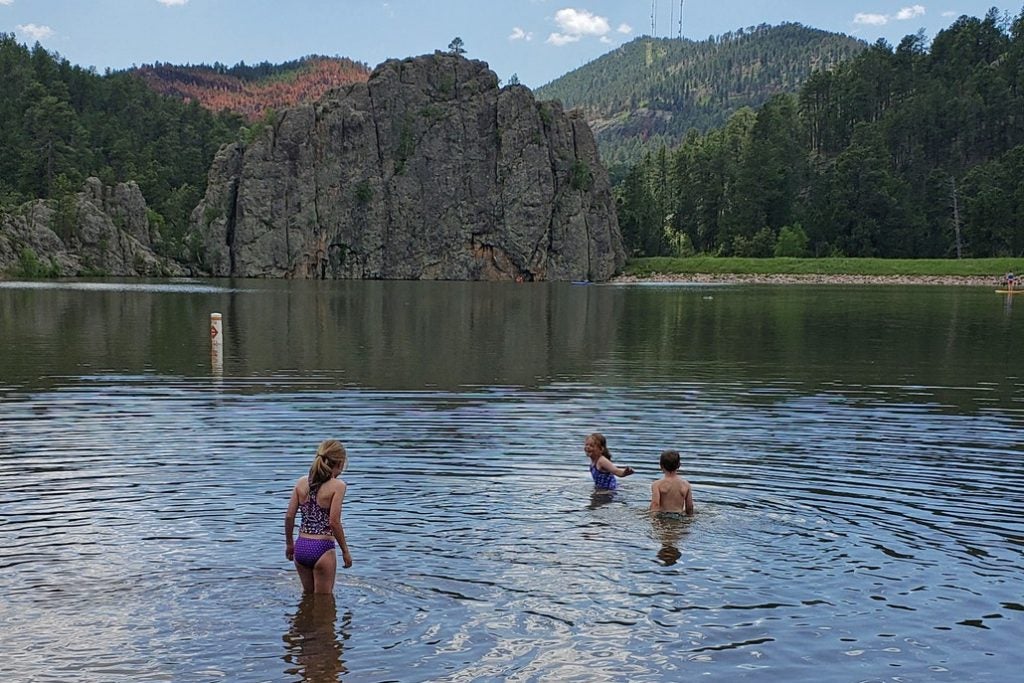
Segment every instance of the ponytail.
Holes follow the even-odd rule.
[[[307,481],[310,488],[332,479],[332,469],[339,464],[344,470],[347,464],[347,454],[345,448],[339,441],[331,439],[320,443],[310,468]]]

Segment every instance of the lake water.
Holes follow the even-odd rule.
[[[1005,681],[1019,675],[1024,616],[1024,301],[1010,301],[987,288],[693,286],[359,282],[137,281],[130,283],[0,283],[0,679],[16,681],[871,681]],[[344,518],[355,566],[340,571],[334,601],[303,599],[295,572],[283,557],[282,520],[290,489],[325,437],[343,440],[351,455]],[[697,515],[687,521],[652,519],[645,510],[662,448],[680,449],[683,473],[694,485]],[[616,462],[637,468],[612,499],[594,496],[582,444],[592,430],[605,433]],[[210,311],[224,313],[223,357],[211,360],[208,326]]]

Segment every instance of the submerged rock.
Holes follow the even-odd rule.
[[[450,54],[438,54],[385,62],[374,70],[369,81],[331,92],[317,103],[289,108],[251,132],[251,140],[222,147],[211,168],[206,195],[191,217],[192,240],[202,245],[202,268],[217,276],[376,279],[539,280],[607,280],[622,266],[624,254],[608,177],[600,161],[592,133],[581,115],[565,113],[557,102],[537,102],[528,88],[516,84],[500,89],[497,78],[485,63]]]

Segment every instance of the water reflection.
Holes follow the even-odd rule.
[[[291,619],[289,631],[284,635],[285,653],[283,658],[288,666],[284,670],[286,674],[297,676],[297,680],[319,683],[323,681],[339,681],[348,671],[344,657],[344,642],[351,637],[352,613],[346,609],[339,623],[335,596],[331,594],[305,594]]]
[[[657,558],[665,566],[670,566],[676,564],[682,556],[681,543],[689,534],[689,529],[692,519],[678,513],[666,512],[651,513],[652,532],[655,538],[661,545],[657,553]]]
[[[589,503],[586,507],[590,510],[596,510],[600,508],[616,501],[617,496],[617,492],[613,490],[595,488],[591,494]]]
[[[718,288],[711,299],[701,289],[496,283],[298,282],[225,281],[218,287],[156,289],[9,288],[0,290],[0,375],[9,384],[41,385],[98,371],[204,376],[263,377],[283,374],[322,378],[334,385],[408,389],[478,386],[540,386],[565,379],[600,376],[611,387],[644,380],[740,382],[774,380],[812,392],[835,386],[903,385],[933,388],[938,404],[974,409],[956,389],[984,376],[1020,377],[1019,357],[991,351],[1015,346],[1023,334],[1021,318],[986,288],[833,288],[811,287]],[[210,358],[207,322],[212,311],[224,311],[223,357]],[[763,390],[742,399],[771,405],[776,398]],[[1007,397],[1004,387],[996,385],[993,398]]]
[[[346,680],[351,681],[660,680],[932,680],[940,669],[951,680],[1012,680],[1021,627],[1024,389],[1019,357],[1004,351],[1024,337],[1020,305],[1009,316],[991,291],[720,288],[712,299],[681,289],[429,283],[250,283],[261,292],[130,292],[0,288],[0,658],[7,680],[71,680],[104,683],[128,671],[137,679],[188,681]],[[342,607],[304,598],[280,549],[281,503],[325,430],[353,446],[345,513],[358,563],[345,578]],[[658,452],[670,443],[686,446],[688,479],[701,484],[693,521],[652,518],[647,511]],[[639,467],[613,494],[595,492],[579,453],[579,439],[596,425],[616,437],[616,456]],[[208,324],[211,311],[225,311],[223,380],[212,379]],[[127,547],[131,561],[108,560]]]

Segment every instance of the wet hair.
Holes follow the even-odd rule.
[[[678,451],[672,450],[667,450],[662,452],[660,459],[660,464],[661,468],[668,472],[674,472],[679,468],[680,462],[680,455]]]
[[[600,450],[600,455],[610,460],[611,460],[611,454],[607,446],[607,441],[603,434],[595,432],[589,435],[588,439],[593,439]]]
[[[339,441],[332,439],[321,442],[309,471],[308,480],[309,487],[316,486],[332,478],[332,469],[339,464],[344,470],[347,464],[347,454],[345,448]]]

